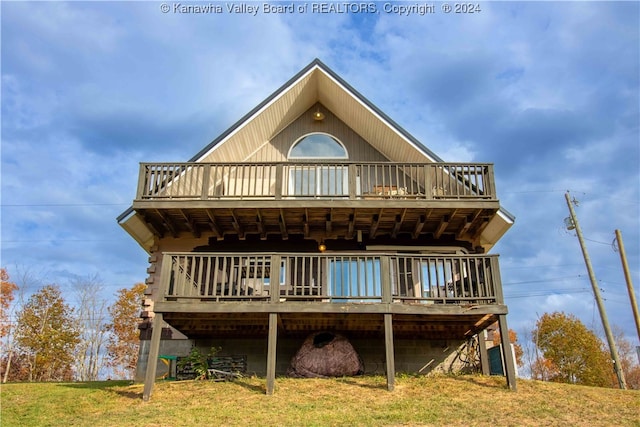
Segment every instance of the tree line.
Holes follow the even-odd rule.
[[[103,287],[99,278],[95,276],[74,279],[71,284],[72,292],[65,296],[57,284],[42,285],[26,299],[24,290],[35,279],[26,273],[20,278],[21,286],[12,281],[5,268],[0,268],[0,338],[2,345],[0,360],[0,378],[3,382],[14,381],[93,381],[112,376],[116,378],[133,378],[137,361],[139,344],[138,316],[145,285],[140,283],[116,291],[116,301],[109,306],[103,296]],[[67,301],[71,296],[75,301]]]
[[[0,270],[0,338],[2,345],[0,360],[0,377],[2,381],[93,381],[104,378],[105,371],[116,378],[134,378],[139,348],[139,313],[145,285],[140,283],[116,291],[116,301],[110,305],[101,297],[103,289],[99,278],[95,276],[77,279],[71,283],[75,305],[66,300],[59,286],[52,284],[42,286],[25,301],[21,288],[9,278],[5,268]],[[605,387],[618,387],[607,344],[573,315],[556,312],[542,314],[531,333],[530,345],[523,349],[514,331],[509,330],[509,338],[513,345],[517,366],[525,368],[532,379]],[[640,389],[640,366],[635,359],[633,347],[619,330],[615,335],[628,388]],[[500,344],[499,332],[493,335],[494,344]],[[19,282],[24,286],[29,281],[26,273]],[[19,304],[14,304],[17,297]]]

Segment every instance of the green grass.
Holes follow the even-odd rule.
[[[245,378],[230,383],[201,381],[157,382],[150,402],[142,402],[142,385],[121,382],[6,384],[1,389],[1,426],[198,426],[202,425],[245,426],[425,426],[429,425],[476,426],[640,426],[640,392],[518,380],[518,392],[506,390],[504,378],[475,376],[404,377],[397,377],[395,391],[387,392],[385,377],[340,378],[336,379],[299,379],[277,378],[275,394],[265,396],[265,379]]]

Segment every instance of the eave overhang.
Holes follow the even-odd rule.
[[[135,211],[132,206],[121,214],[117,219],[119,224],[147,253],[151,253],[151,249],[154,244],[154,234],[150,227]]]
[[[318,104],[329,110],[392,162],[444,162],[442,160],[385,114],[319,60],[316,59],[189,160],[191,162],[210,162],[245,161],[264,145],[301,115]],[[154,231],[131,207],[118,217],[118,222],[148,253],[153,243]],[[481,234],[481,245],[485,252],[489,251],[514,222],[514,217],[507,211],[501,208],[488,223]],[[242,152],[241,159],[237,158],[238,152]],[[233,150],[224,148],[234,146]],[[233,152],[234,157],[229,156]]]

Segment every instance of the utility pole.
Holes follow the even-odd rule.
[[[616,239],[619,251],[627,287],[633,312],[637,330],[639,341],[640,339],[640,315],[638,311],[638,307],[633,286],[625,251],[620,230],[615,230]]]
[[[614,363],[614,368],[619,384],[620,389],[627,389],[625,378],[623,373],[614,339],[612,334],[603,302],[601,298],[600,292],[586,247],[582,233],[570,199],[569,192],[566,192],[565,197],[571,217],[572,225],[575,229],[581,248],[594,294],[597,304],[609,346],[612,359]]]

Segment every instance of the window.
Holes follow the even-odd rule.
[[[345,147],[335,138],[330,135],[323,133],[312,133],[304,136],[294,143],[289,152],[288,159],[348,159],[348,154]]]
[[[380,262],[380,257],[335,257],[329,258],[328,287],[329,295],[333,297],[335,302],[357,301],[364,302],[382,301]],[[334,297],[346,297],[344,298],[336,298]]]
[[[323,160],[322,165],[316,164],[298,164],[289,166],[289,194],[295,196],[320,196],[343,197],[348,196],[348,167],[343,164],[332,163],[331,160],[347,159],[348,155],[344,146],[336,139],[328,134],[320,133],[313,133],[304,136],[294,143],[289,152],[289,159],[313,160],[314,159]]]
[[[348,197],[348,168],[343,165],[309,165],[301,164],[289,166],[289,195],[314,197],[319,196],[344,197]]]
[[[265,268],[265,275],[262,277],[257,277],[255,278],[261,280],[263,284],[269,286],[271,283],[271,260],[260,261],[264,264],[257,264],[258,272],[263,265]],[[286,264],[285,259],[281,260],[279,280],[278,281],[281,286],[285,285],[286,269]]]

